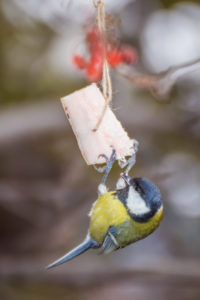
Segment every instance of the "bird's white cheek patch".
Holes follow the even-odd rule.
[[[138,215],[142,214],[147,213],[151,210],[147,207],[145,202],[137,191],[135,191],[133,187],[130,187],[128,195],[127,204],[127,206],[131,213]]]

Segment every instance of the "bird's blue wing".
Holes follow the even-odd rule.
[[[119,248],[119,246],[116,239],[116,234],[115,227],[110,227],[107,233],[102,246],[101,249],[101,253],[108,254],[114,251]]]

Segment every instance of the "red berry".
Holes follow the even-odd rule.
[[[86,39],[87,43],[94,43],[94,42],[99,40],[100,36],[100,34],[98,28],[95,26],[93,27],[89,30],[88,31],[86,35]]]
[[[123,56],[122,51],[117,49],[115,49],[111,50],[111,51],[107,53],[107,60],[109,64],[111,67],[115,67],[122,62],[123,58]]]
[[[87,32],[86,36],[86,40],[88,48],[91,54],[92,54],[94,50],[95,51],[96,48],[102,48],[100,36],[100,34],[97,28],[98,27],[94,27],[89,31]]]
[[[94,55],[93,57],[92,55],[90,62],[87,67],[87,78],[91,81],[97,81],[101,80],[102,74],[103,59],[102,55]]]
[[[130,46],[126,45],[121,48],[121,49],[123,57],[123,62],[129,64],[136,62],[138,59],[138,54],[135,48],[134,48]]]
[[[88,80],[93,81],[97,81],[101,80],[102,76],[103,63],[104,57],[104,47],[106,48],[105,50],[106,54],[106,58],[108,62],[111,67],[117,67],[121,63],[125,63],[130,64],[136,62],[138,58],[138,54],[136,50],[132,47],[128,45],[125,45],[120,48],[116,48],[114,44],[107,42],[106,45],[103,45],[101,35],[97,27],[98,26],[94,26],[88,30],[87,29],[86,36],[86,41],[90,58],[88,63],[82,56],[74,55],[73,60],[74,64],[80,69],[86,69],[86,76]]]
[[[73,58],[73,63],[80,69],[84,69],[86,66],[86,62],[84,58],[80,56],[76,55],[74,55]]]

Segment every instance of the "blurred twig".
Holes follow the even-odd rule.
[[[60,130],[62,129],[66,130],[70,127],[66,121],[59,102],[52,101],[48,100],[49,101],[37,101],[31,104],[22,105],[14,106],[11,108],[0,112],[0,143],[12,142],[20,138],[38,134],[42,134],[43,132]]]
[[[49,260],[48,256],[37,258],[37,261],[31,261],[24,258],[20,258],[12,259],[12,262],[9,262],[9,257],[4,257],[0,262],[2,267],[0,271],[0,278],[11,278],[17,275],[27,281],[35,279],[42,281],[43,280],[49,280],[53,282],[58,282],[61,284],[73,284],[77,286],[90,285],[94,286],[97,285],[105,285],[115,281],[125,281],[128,279],[131,281],[135,281],[140,278],[146,281],[145,275],[148,275],[148,280],[151,278],[155,278],[159,279],[166,278],[171,279],[176,285],[176,281],[181,280],[193,281],[194,285],[197,281],[199,285],[200,272],[199,263],[196,259],[184,259],[184,264],[182,259],[175,259],[159,257],[159,264],[156,264],[158,257],[151,257],[152,262],[146,265],[135,266],[129,269],[125,269],[115,266],[117,267],[108,270],[108,265],[102,265],[100,269],[96,269],[94,277],[94,269],[87,269],[88,259],[85,263],[85,268],[78,268],[71,271],[72,266],[64,267],[57,272],[46,271],[45,269],[41,269],[41,263],[44,264],[44,262]],[[73,262],[73,266],[78,266],[80,262],[78,263]],[[94,266],[97,267],[98,263]],[[84,281],[83,278],[83,273],[84,275]]]
[[[157,99],[164,100],[167,98],[173,86],[180,77],[184,75],[197,70],[200,69],[200,59],[199,59],[183,64],[172,67],[165,71],[161,73],[157,74],[151,74],[139,73],[134,69],[124,65],[118,68],[118,73],[125,78],[135,86],[139,88],[146,89],[150,91]]]

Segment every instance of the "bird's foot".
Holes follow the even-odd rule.
[[[134,165],[136,161],[136,153],[138,150],[138,144],[140,144],[136,141],[134,141],[134,148],[135,152],[132,155],[128,160],[124,162],[118,161],[118,163],[121,169],[122,167],[122,169],[125,168],[127,165],[127,167],[123,174],[124,174],[124,177],[129,178],[128,174],[129,174],[130,171]]]
[[[116,151],[113,147],[112,153],[110,158],[109,158],[104,154],[99,155],[99,157],[101,157],[105,158],[106,164],[106,166],[99,168],[98,168],[95,166],[94,166],[97,171],[101,173],[105,172],[105,174],[104,175],[101,183],[100,186],[105,186],[105,183],[108,176],[116,159]]]

